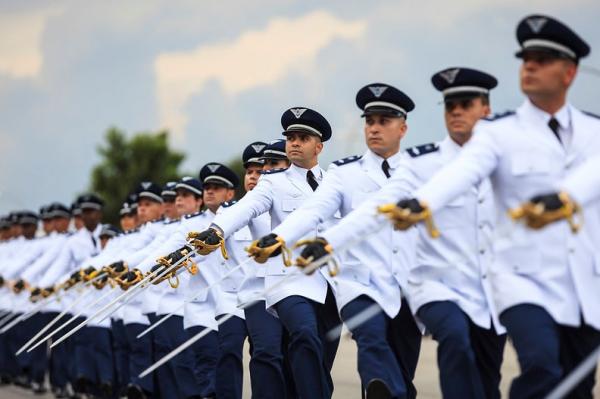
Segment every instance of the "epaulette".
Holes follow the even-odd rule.
[[[205,211],[203,210],[191,214],[185,215],[185,219],[188,219],[202,215]]]
[[[427,143],[429,144],[425,144],[409,148],[405,151],[412,157],[418,157],[427,154],[435,152],[439,150],[439,146],[435,143]]]
[[[127,231],[122,234],[127,235],[141,231],[140,230],[140,228],[138,227]]]
[[[153,224],[156,223],[164,222],[165,218],[163,217],[161,217],[159,218],[149,222]]]
[[[332,163],[336,165],[337,166],[341,166],[345,165],[358,161],[363,157],[359,155],[354,155],[341,159],[337,160]]]
[[[169,225],[175,223],[180,222],[180,219],[165,219],[163,223],[165,225]]]
[[[261,174],[265,175],[278,173],[283,172],[287,170],[287,168],[274,168],[276,169],[264,170],[260,171],[260,175]]]
[[[494,121],[510,116],[515,114],[517,112],[510,110],[503,112],[494,114],[490,116],[483,118],[484,120],[489,121]]]
[[[588,111],[582,111],[584,114],[593,118],[600,119],[600,115],[598,115]]]
[[[227,201],[222,203],[221,206],[222,208],[226,208],[230,207],[236,203],[237,203],[237,200],[233,200],[231,201]]]

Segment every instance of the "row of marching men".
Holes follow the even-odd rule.
[[[251,390],[254,397],[330,398],[334,388],[331,373],[343,320],[358,347],[358,371],[366,398],[415,397],[414,376],[423,331],[428,330],[437,342],[441,389],[444,397],[498,398],[503,349],[508,333],[519,356],[521,374],[511,383],[511,398],[539,397],[548,393],[600,344],[599,282],[595,238],[599,227],[597,195],[586,175],[600,149],[598,118],[573,108],[565,99],[581,58],[589,54],[589,46],[567,26],[552,17],[535,15],[522,19],[517,29],[524,103],[517,111],[490,118],[490,92],[498,83],[489,73],[465,67],[447,68],[432,75],[432,85],[442,93],[447,134],[444,140],[400,151],[400,143],[408,131],[408,115],[416,106],[407,94],[390,84],[372,83],[359,90],[355,99],[364,119],[365,154],[335,161],[326,172],[319,166],[318,158],[333,131],[321,113],[306,107],[287,108],[280,119],[286,141],[250,144],[244,152],[246,194],[237,202],[232,202],[238,179],[225,165],[210,162],[201,169],[199,179],[185,178],[174,184],[176,212],[164,220],[166,190],[144,181],[123,213],[124,232],[109,241],[99,254],[98,225],[101,201],[92,195],[79,199],[84,227],[67,239],[55,259],[30,281],[21,277],[31,265],[20,266],[18,281],[12,273],[9,287],[30,287],[32,295],[48,302],[69,287],[53,304],[68,309],[76,327],[51,338],[53,348],[69,348],[66,374],[78,393],[109,396],[122,389],[128,397],[202,397],[239,398],[242,394],[242,347],[247,337],[251,345]],[[591,397],[595,372],[590,369],[574,388],[574,397]],[[137,203],[136,222],[126,226],[133,203]],[[574,220],[584,205],[586,220],[582,228]],[[14,269],[14,251],[8,261],[7,271]]]

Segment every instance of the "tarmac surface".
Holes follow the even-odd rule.
[[[360,383],[356,368],[356,346],[350,338],[344,337],[340,344],[333,371],[333,379],[335,384],[334,399],[360,398]],[[418,392],[418,398],[431,399],[441,397],[438,380],[438,371],[436,361],[436,342],[426,337],[423,341],[415,382]],[[501,388],[503,398],[507,397],[508,389],[511,380],[519,372],[513,347],[507,344],[502,370],[502,377]],[[39,399],[53,398],[53,395],[35,395],[16,386],[0,387],[0,399],[40,398]],[[248,348],[246,347],[244,352],[245,360],[245,374],[244,399],[250,398],[249,386],[249,375],[247,367],[248,357]],[[594,398],[600,398],[600,387],[597,383]],[[597,379],[600,380],[600,371],[597,375]]]

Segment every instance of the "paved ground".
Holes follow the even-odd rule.
[[[358,376],[356,369],[356,352],[354,342],[347,338],[342,340],[334,366],[333,375],[335,386],[334,399],[360,398],[360,388]],[[436,342],[426,338],[423,343],[419,365],[416,375],[416,383],[419,398],[429,399],[441,397],[439,389],[436,361]],[[518,367],[512,347],[508,345],[505,354],[505,359],[502,369],[502,386],[503,397],[507,397],[507,389],[511,379],[518,373]],[[0,388],[0,398],[4,399],[37,398],[43,399],[53,397],[49,395],[41,396],[35,396],[19,388],[13,387]],[[595,397],[600,399],[600,386],[596,386]],[[245,386],[249,387],[247,367],[245,373]],[[245,389],[244,398],[250,398],[249,392]],[[597,376],[600,380],[600,371]],[[245,354],[249,353],[246,348]]]

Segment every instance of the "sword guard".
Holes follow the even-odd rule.
[[[304,246],[314,245],[317,248],[312,248],[319,251],[324,251],[323,256],[331,255],[333,252],[333,247],[324,239],[320,237],[317,237],[312,239],[306,239],[298,241],[294,246],[294,249]],[[301,268],[304,269],[320,257],[316,259],[311,255],[307,257],[300,255],[296,260],[296,265]],[[339,272],[339,264],[333,257],[327,262],[327,266],[329,274],[332,277],[336,276]],[[314,269],[311,273],[310,274],[314,273]],[[316,246],[313,244],[317,244]]]
[[[201,255],[207,255],[219,248],[224,259],[228,259],[229,257],[225,245],[225,241],[221,232],[214,228],[210,228],[201,232],[189,232],[187,237],[188,241],[196,250]]]
[[[142,273],[139,269],[134,269],[122,275],[114,279],[124,291],[125,290],[141,281],[144,277]]]
[[[274,234],[270,234],[258,240],[253,241],[250,246],[245,249],[249,256],[253,257],[256,262],[263,264],[271,257],[277,256],[279,252],[281,252],[283,263],[287,268],[292,265],[291,257],[292,255],[291,251],[287,246],[283,238]],[[265,243],[268,246],[260,246],[262,241],[266,239],[270,240]],[[270,245],[268,245],[270,242],[274,242]]]
[[[382,205],[377,208],[378,212],[386,216],[393,224],[395,229],[400,230],[406,230],[420,222],[424,222],[430,237],[435,238],[439,238],[440,234],[433,220],[432,213],[427,204],[419,201],[419,205],[422,210],[418,212],[415,212],[410,209],[400,207],[396,204],[391,203]]]
[[[582,208],[565,192],[561,192],[555,195],[549,195],[560,202],[559,206],[554,209],[547,209],[545,204],[542,200],[535,202],[535,198],[522,204],[519,206],[508,211],[509,217],[518,222],[521,221],[528,227],[532,229],[540,229],[556,221],[565,220],[573,233],[577,233],[580,229],[583,223],[583,217]],[[579,214],[579,222],[575,221],[575,214]]]

